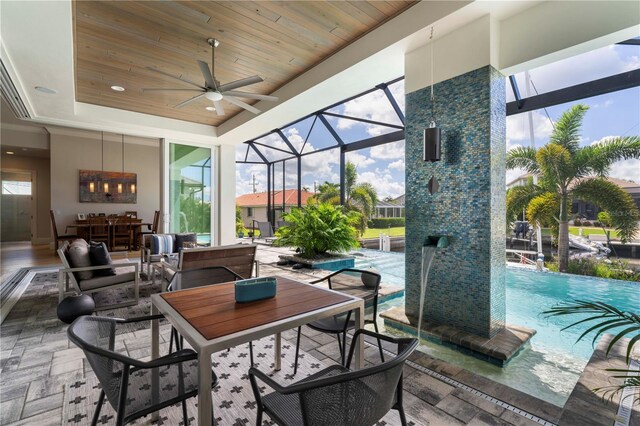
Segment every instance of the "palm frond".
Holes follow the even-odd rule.
[[[611,376],[613,377],[626,379],[623,383],[617,385],[613,385],[596,388],[592,390],[597,393],[602,392],[603,394],[602,398],[613,402],[613,398],[620,393],[624,391],[624,389],[631,388],[635,390],[640,388],[640,376]],[[637,395],[637,392],[633,392],[626,398],[633,398],[632,405],[640,401],[640,397],[633,395]],[[634,370],[633,372],[637,374],[639,372]]]
[[[566,187],[568,183],[573,177],[573,172],[574,168],[570,151],[561,145],[553,143],[548,143],[537,151],[536,155],[536,159],[542,175],[546,182],[555,184],[559,187]]]
[[[531,183],[526,185],[511,187],[507,192],[506,199],[507,217],[509,221],[513,220],[516,216],[526,209],[530,201],[541,194],[543,192],[541,188]]]
[[[585,176],[590,174],[602,176],[606,176],[614,163],[618,161],[629,159],[636,159],[640,158],[640,136],[625,136],[608,138],[600,143],[581,148],[575,155],[576,166],[582,176]]]
[[[545,227],[553,227],[557,222],[557,218],[560,208],[560,200],[557,193],[548,192],[544,192],[531,199],[527,208],[527,215],[530,221],[537,223]]]
[[[630,340],[627,344],[626,362],[629,363],[630,355],[635,344],[639,341],[640,331],[640,318],[637,314],[625,312],[618,309],[611,305],[604,302],[592,302],[577,300],[572,303],[558,305],[542,313],[544,315],[548,317],[564,315],[581,314],[598,314],[596,315],[573,323],[562,329],[564,330],[589,321],[595,320],[600,322],[587,330],[577,339],[578,341],[582,339],[592,332],[596,333],[593,343],[602,333],[618,327],[627,327],[622,330],[618,331],[608,345],[604,355],[608,356],[614,345],[622,338],[632,336]]]
[[[517,147],[507,151],[506,162],[506,168],[509,170],[518,168],[525,169],[528,173],[535,174],[539,174],[539,169],[536,158],[536,149],[529,147]]]
[[[550,137],[550,143],[559,145],[572,153],[576,152],[579,148],[580,134],[580,130],[585,113],[587,112],[589,108],[579,103],[563,113],[559,120],[555,124],[554,129]]]
[[[638,231],[638,221],[640,218],[640,213],[633,200],[624,190],[614,183],[605,178],[593,178],[583,179],[574,186],[571,191],[574,197],[589,203],[595,204],[611,216],[612,224],[617,230],[622,242],[626,242],[632,239]]]

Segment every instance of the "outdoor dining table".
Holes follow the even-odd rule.
[[[275,335],[274,354],[275,371],[281,369],[281,332],[324,318],[353,310],[357,329],[364,327],[364,302],[361,298],[283,277],[278,276],[276,297],[247,303],[236,303],[233,282],[151,295],[152,315],[162,313],[198,354],[199,367],[198,425],[212,425],[211,357],[213,353],[271,335]],[[159,325],[156,319],[151,326],[152,359],[159,357]],[[362,368],[364,352],[362,339],[356,342],[355,365],[357,369]],[[152,382],[152,386],[157,386],[157,382]]]

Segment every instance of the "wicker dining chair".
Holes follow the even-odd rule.
[[[116,330],[120,325],[126,328],[128,324],[165,318],[161,315],[156,315],[125,320],[111,317],[82,316],[75,320],[67,331],[70,341],[82,349],[102,388],[92,420],[92,425],[96,425],[100,417],[100,412],[105,398],[117,413],[115,422],[118,426],[180,402],[182,407],[184,425],[188,425],[186,400],[199,394],[197,353],[190,349],[181,350],[153,360],[144,362],[127,356],[115,351]],[[212,370],[211,388],[217,385],[217,377]],[[211,391],[207,385],[206,392]]]
[[[373,324],[375,331],[379,333],[376,320],[377,316],[378,295],[381,278],[379,274],[370,271],[348,268],[344,268],[315,281],[311,281],[311,284],[326,282],[329,289],[364,298],[366,308],[372,309],[372,316],[364,319],[365,324]],[[355,321],[350,310],[348,313],[321,319],[306,325],[314,330],[336,335],[343,365],[345,361],[346,349],[346,339],[347,331],[355,328]],[[297,372],[301,332],[301,327],[298,327],[297,334],[294,370],[294,376]],[[380,358],[384,363],[384,356],[381,342],[378,339]]]
[[[355,344],[351,345],[346,365],[332,365],[293,384],[284,386],[275,381],[267,374],[253,367],[249,371],[249,378],[257,405],[257,425],[262,425],[262,415],[266,412],[273,421],[280,426],[319,425],[346,426],[375,424],[392,409],[398,410],[402,426],[407,425],[403,405],[402,373],[405,362],[418,345],[417,338],[393,338],[362,329],[354,332],[353,343],[366,336],[398,345],[397,355],[383,363],[355,371],[349,369],[354,353]],[[263,395],[257,379],[272,388],[273,392]]]

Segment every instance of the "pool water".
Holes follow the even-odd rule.
[[[590,325],[582,325],[560,332],[562,328],[582,318],[575,316],[545,318],[540,313],[564,301],[582,300],[607,302],[621,310],[638,312],[640,305],[640,284],[547,272],[540,272],[507,267],[506,280],[507,323],[520,325],[538,330],[536,334],[522,351],[503,368],[491,364],[429,341],[423,341],[419,349],[435,357],[460,366],[481,375],[562,407],[572,390],[594,349],[591,343],[593,336],[576,343],[577,339]],[[404,287],[404,254],[361,249],[357,251],[356,268],[374,267],[381,273],[383,282]],[[380,304],[379,313],[394,307],[404,305],[404,296]]]

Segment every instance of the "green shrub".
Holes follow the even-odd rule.
[[[603,211],[599,213],[598,212],[597,218],[598,220],[603,226],[607,227],[611,227],[612,225],[612,220],[611,215],[607,212]]]
[[[634,271],[627,262],[620,260],[613,260],[609,262],[592,258],[584,258],[582,259],[570,259],[568,264],[567,273],[578,275],[592,276],[601,278],[640,282],[640,272]],[[558,264],[554,262],[545,264],[549,269],[555,272],[558,272]]]
[[[575,219],[573,224],[575,225],[573,226],[582,226],[582,221],[579,219]]]
[[[405,217],[399,218],[376,218],[370,219],[368,223],[368,227],[377,229],[393,227],[400,227],[405,226]]]
[[[278,238],[273,244],[279,246],[295,247],[300,249],[300,256],[307,258],[314,258],[324,255],[329,252],[343,252],[358,246],[357,231],[353,225],[357,218],[343,214],[341,207],[326,203],[310,204],[300,209],[295,208],[289,213],[284,215],[283,220],[289,224],[279,228],[276,234]]]
[[[239,206],[236,206],[236,235],[239,235],[240,233],[247,234],[247,230],[244,225],[243,221],[241,217],[241,210]]]

